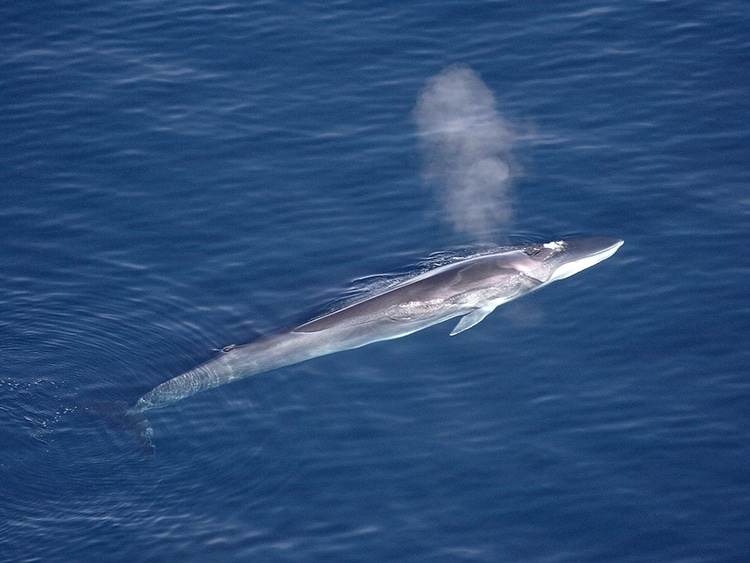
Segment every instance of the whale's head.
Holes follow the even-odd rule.
[[[608,237],[589,237],[585,238],[576,238],[526,246],[522,250],[530,260],[523,260],[522,271],[528,276],[535,278],[544,284],[567,278],[608,258],[614,254],[624,241],[619,239]]]

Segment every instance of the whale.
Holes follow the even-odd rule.
[[[506,247],[497,247],[449,261],[372,292],[295,327],[265,336],[247,344],[227,346],[213,359],[162,383],[143,395],[128,412],[133,415],[168,406],[198,393],[261,373],[296,364],[318,357],[406,336],[452,319],[460,318],[449,334],[454,337],[478,324],[497,307],[556,281],[567,278],[612,256],[624,242],[620,239],[608,237],[586,237]],[[147,434],[153,431],[145,426]]]

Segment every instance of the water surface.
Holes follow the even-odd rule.
[[[12,561],[230,560],[737,561],[750,553],[750,460],[748,279],[750,22],[742,2],[642,2],[530,4],[390,3],[216,4],[151,2],[8,5],[1,10],[0,91],[0,391],[0,559]],[[617,236],[627,242],[611,260],[499,310],[465,334],[448,338],[452,325],[301,364],[208,392],[152,415],[157,451],[145,453],[117,414],[153,386],[213,356],[215,350],[308,318],[362,276],[399,271],[439,250],[477,242],[453,223],[444,199],[425,181],[424,154],[413,112],[428,82],[451,65],[466,65],[479,75],[513,134],[508,220],[489,230],[487,242],[557,239],[577,235]]]

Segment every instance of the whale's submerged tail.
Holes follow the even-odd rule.
[[[136,409],[136,407],[132,407],[125,412],[125,420],[126,424],[130,429],[135,430],[137,439],[140,447],[146,453],[155,453],[155,446],[153,442],[153,429],[149,421],[142,410]]]
[[[109,428],[117,431],[119,435],[127,439],[132,444],[134,440],[144,454],[153,454],[155,450],[152,439],[153,431],[149,422],[143,413],[131,407],[124,401],[98,398],[94,399],[86,398],[81,401],[82,412],[94,417],[99,422],[103,422]]]

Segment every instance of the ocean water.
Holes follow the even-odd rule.
[[[750,294],[750,14],[744,2],[437,2],[174,3],[162,1],[7,3],[0,10],[0,561],[743,561],[750,557]],[[612,259],[499,309],[472,330],[450,338],[452,324],[271,372],[201,394],[151,414],[156,451],[143,450],[122,412],[150,388],[212,357],[224,345],[244,342],[312,316],[365,276],[403,271],[436,252],[478,242],[545,241],[580,235],[616,236],[626,241]],[[434,136],[455,125],[459,136]]]

